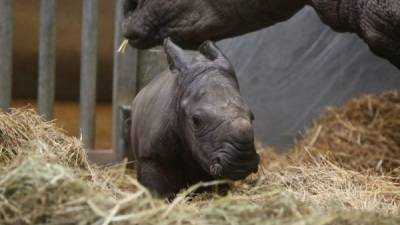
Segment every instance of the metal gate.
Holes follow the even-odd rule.
[[[114,158],[120,160],[124,155],[125,147],[122,138],[123,115],[120,110],[122,106],[129,105],[137,91],[148,79],[148,75],[154,74],[165,68],[165,64],[157,52],[139,51],[132,48],[127,48],[124,54],[118,53],[118,49],[123,39],[121,32],[121,25],[123,18],[123,0],[115,0],[115,7],[116,12],[115,21],[113,68],[113,118],[112,137]],[[80,126],[83,143],[87,149],[92,150],[95,142],[96,94],[97,43],[98,11],[99,0],[82,0],[83,13],[82,18],[81,47],[80,92]],[[46,120],[52,120],[55,97],[55,86],[56,16],[57,0],[41,0],[40,11],[39,63],[38,94],[38,112]],[[13,37],[12,0],[0,0],[0,108],[6,111],[10,107],[12,96],[12,41]]]

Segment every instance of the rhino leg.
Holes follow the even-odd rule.
[[[182,188],[185,188],[185,184],[183,170],[179,168],[174,168],[166,166],[159,162],[155,160],[149,159],[144,160],[139,160],[137,166],[138,179],[140,183],[150,190],[153,193],[159,197],[172,199]]]

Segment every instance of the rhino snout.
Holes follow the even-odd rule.
[[[238,180],[246,178],[249,174],[258,172],[258,167],[260,160],[259,155],[254,151],[241,151],[229,149],[224,149],[219,152],[216,158],[213,159],[209,169],[210,169],[210,175],[215,178],[222,179],[227,179]]]
[[[123,35],[128,40],[130,45],[140,49],[145,49],[153,47],[160,43],[160,38],[154,30],[153,24],[146,22],[148,21],[143,19],[146,18],[147,12],[146,10],[138,10],[139,5],[138,0],[126,0],[124,7],[124,19],[122,23],[122,27]]]

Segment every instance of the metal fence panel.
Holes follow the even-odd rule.
[[[83,14],[82,29],[81,52],[81,74],[80,97],[80,119],[82,138],[83,144],[89,149],[94,149],[95,131],[95,124],[96,90],[97,59],[97,36],[98,14],[98,0],[83,0]]]
[[[12,0],[0,0],[0,109],[7,110],[10,106],[11,102],[12,90]]]
[[[56,34],[56,8],[57,0],[41,0],[40,23],[39,57],[39,70],[38,93],[38,108],[39,114],[43,116],[47,120],[53,119],[53,111],[55,96],[55,70]]]

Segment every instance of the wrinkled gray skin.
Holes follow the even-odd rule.
[[[132,106],[131,145],[134,150],[127,158],[131,159],[136,158],[137,162],[136,167],[139,181],[146,187],[161,197],[172,197],[180,190],[201,181],[208,181],[216,179],[242,179],[258,169],[259,157],[255,150],[252,124],[253,116],[251,112],[240,96],[238,83],[234,72],[229,62],[216,47],[212,42],[206,42],[200,47],[201,57],[196,59],[188,58],[182,49],[166,38],[164,46],[169,62],[170,70],[158,75],[146,86],[142,89],[134,100]]]
[[[287,20],[306,5],[313,7],[319,15],[323,22],[338,32],[351,32],[355,33],[364,40],[375,54],[387,59],[400,69],[400,0],[394,0],[126,0],[125,5],[124,36],[130,40],[130,44],[138,48],[149,48],[159,44],[166,37],[171,37],[174,41],[187,48],[195,48],[205,40],[217,40],[235,36],[267,27],[279,22]]]

